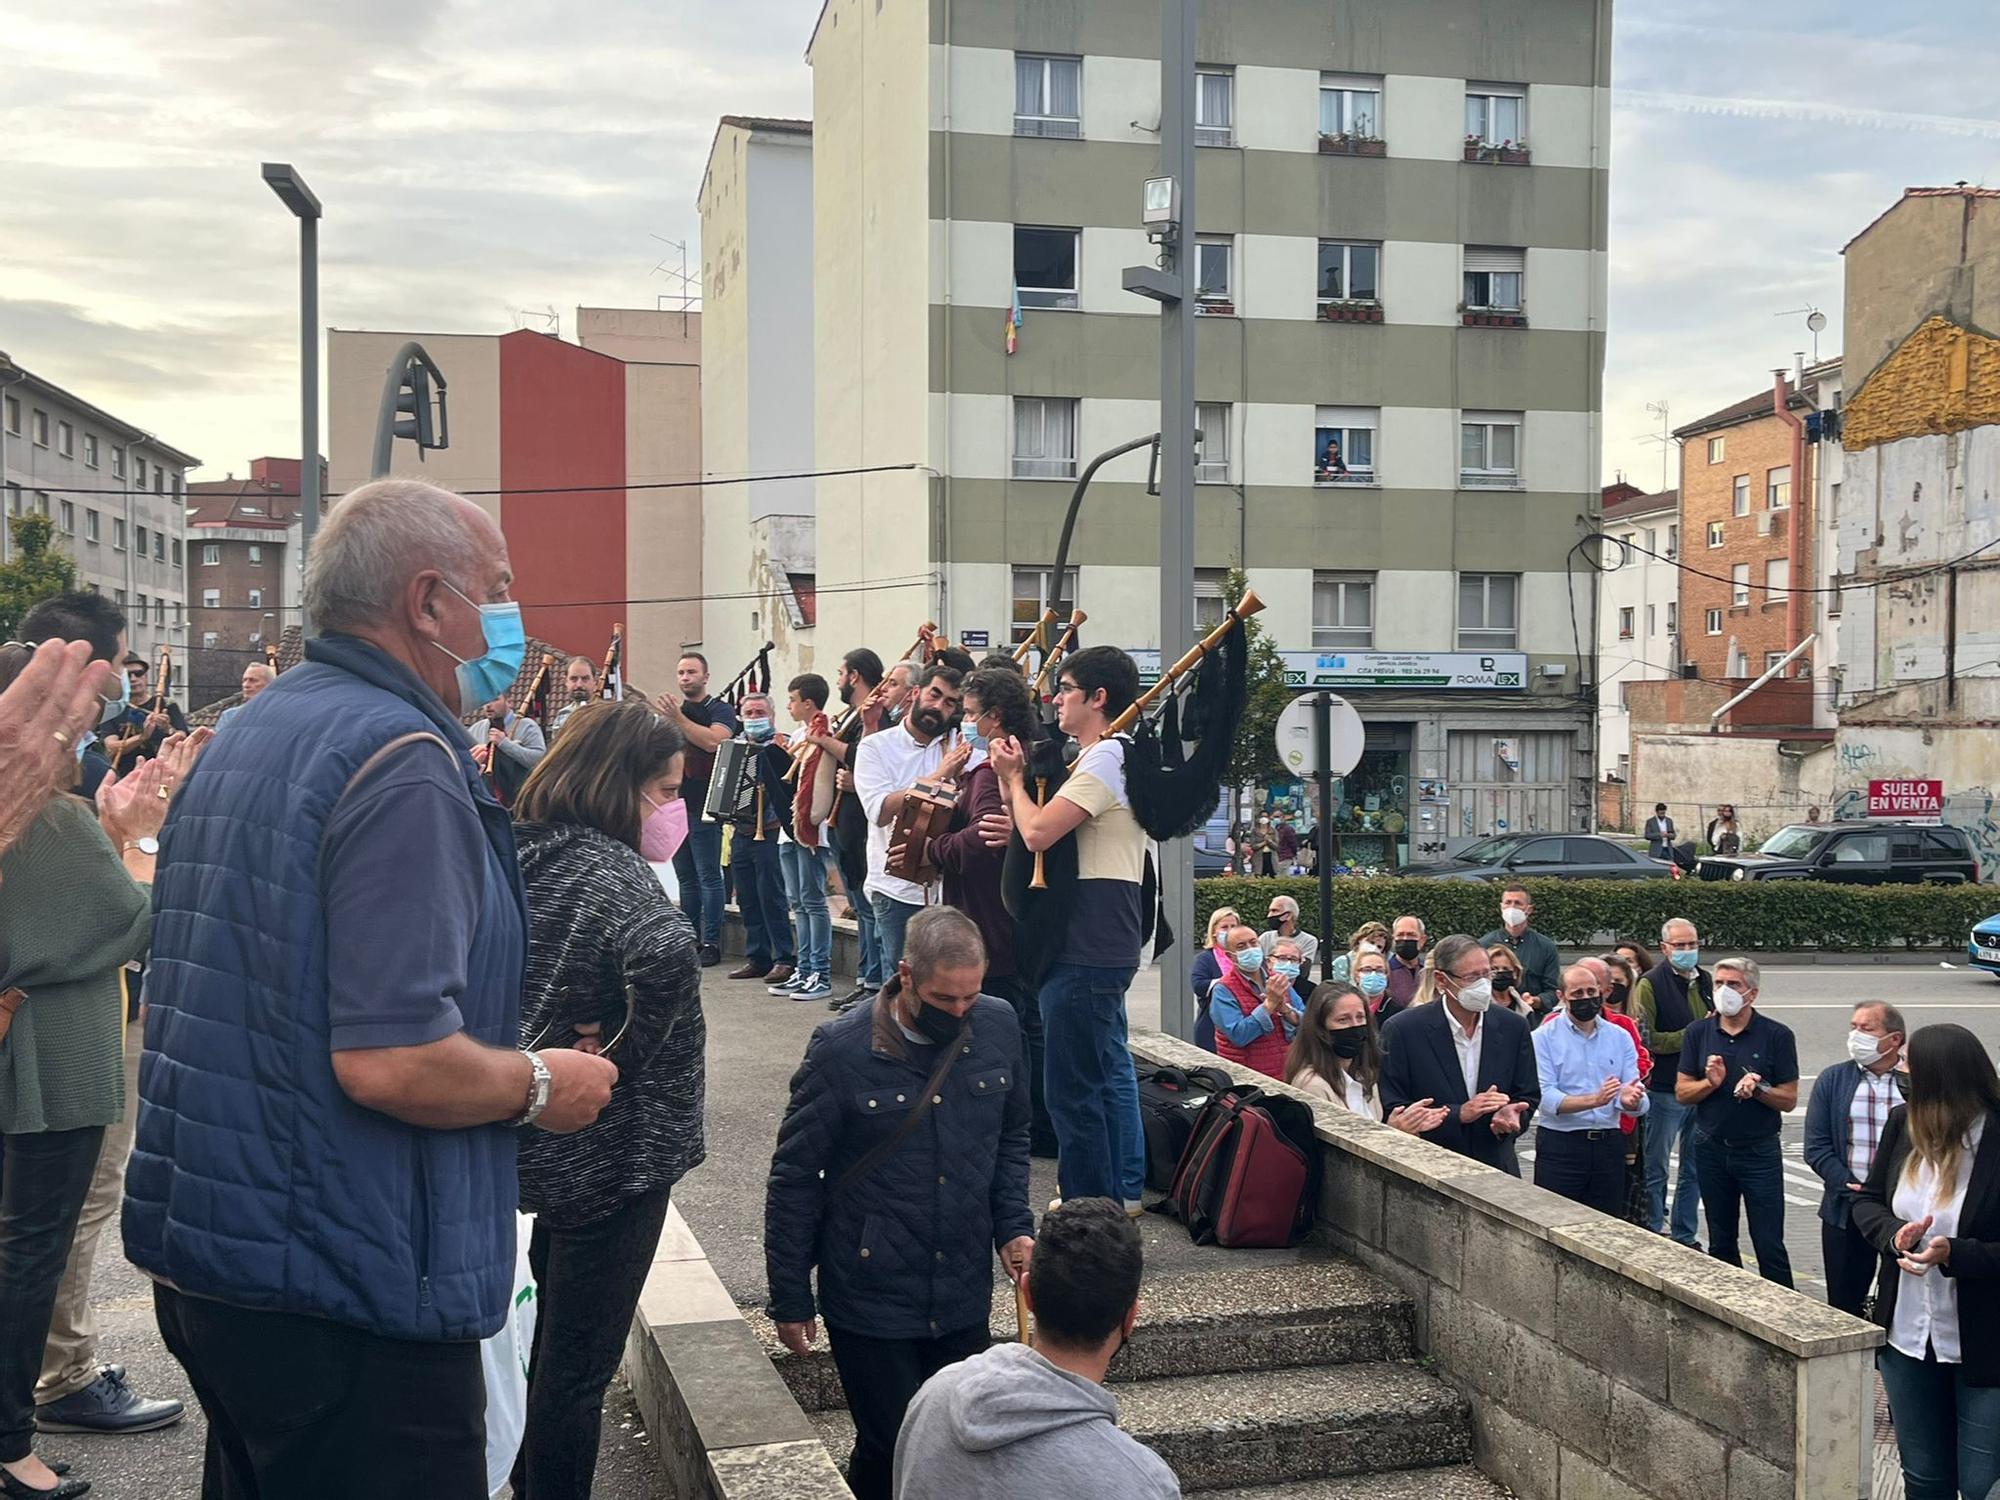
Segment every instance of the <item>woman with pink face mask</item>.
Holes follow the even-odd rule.
[[[539,1292],[523,1443],[511,1480],[517,1497],[589,1494],[596,1461],[604,1390],[615,1372],[676,1181],[703,1159],[704,1029],[696,935],[648,865],[670,860],[687,835],[687,804],[679,794],[685,740],[680,728],[636,698],[579,707],[515,799],[516,837],[530,920],[521,1012],[524,1047],[575,1047],[607,1056],[620,1070],[609,1102],[592,1125],[570,1135],[521,1131],[519,1174],[522,1211],[536,1215],[528,1254]]]

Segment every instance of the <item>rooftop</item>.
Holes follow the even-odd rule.
[[[1841,248],[1843,254],[1878,225],[1905,202],[1912,199],[1956,198],[1968,200],[1987,200],[2000,199],[2000,189],[1972,186],[1962,183],[1945,187],[1907,187],[1900,198],[1883,210]]]
[[[1679,506],[1679,489],[1673,488],[1654,494],[1644,494],[1603,505],[1602,518],[1604,522],[1623,521],[1657,513],[1677,511]]]
[[[1773,414],[1773,392],[1769,386],[1759,392],[1676,429],[1673,436],[1680,438],[1728,427]],[[1804,411],[1813,409],[1816,383],[1810,371],[1803,390],[1791,392],[1787,405],[1792,409]]]
[[[175,465],[185,469],[199,468],[201,460],[169,445],[145,430],[128,423],[52,381],[16,364],[24,379],[8,387],[10,395],[39,392],[50,400],[63,402],[79,414],[88,417],[128,444],[143,444]]]

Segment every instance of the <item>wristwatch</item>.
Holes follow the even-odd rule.
[[[157,838],[150,836],[142,836],[138,838],[126,840],[123,847],[125,852],[137,851],[149,857],[157,856],[160,847]]]
[[[536,1051],[524,1051],[522,1055],[530,1062],[532,1077],[524,1112],[505,1123],[518,1129],[533,1124],[545,1109],[551,1097],[552,1076],[545,1062]]]

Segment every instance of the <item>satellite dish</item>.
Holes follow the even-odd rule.
[[[1810,312],[1806,320],[1808,329],[1815,334],[1823,331],[1827,324],[1827,319],[1822,312],[1815,310]]]

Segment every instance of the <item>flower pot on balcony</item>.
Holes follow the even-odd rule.
[[[1382,139],[1355,135],[1322,133],[1318,138],[1320,154],[1375,157],[1386,157],[1386,142]]]
[[[1203,300],[1197,302],[1197,312],[1202,315],[1233,316],[1236,311],[1232,301]]]
[[[1528,147],[1514,143],[1490,144],[1469,138],[1464,144],[1464,161],[1471,162],[1516,165],[1529,165],[1531,160]]]

